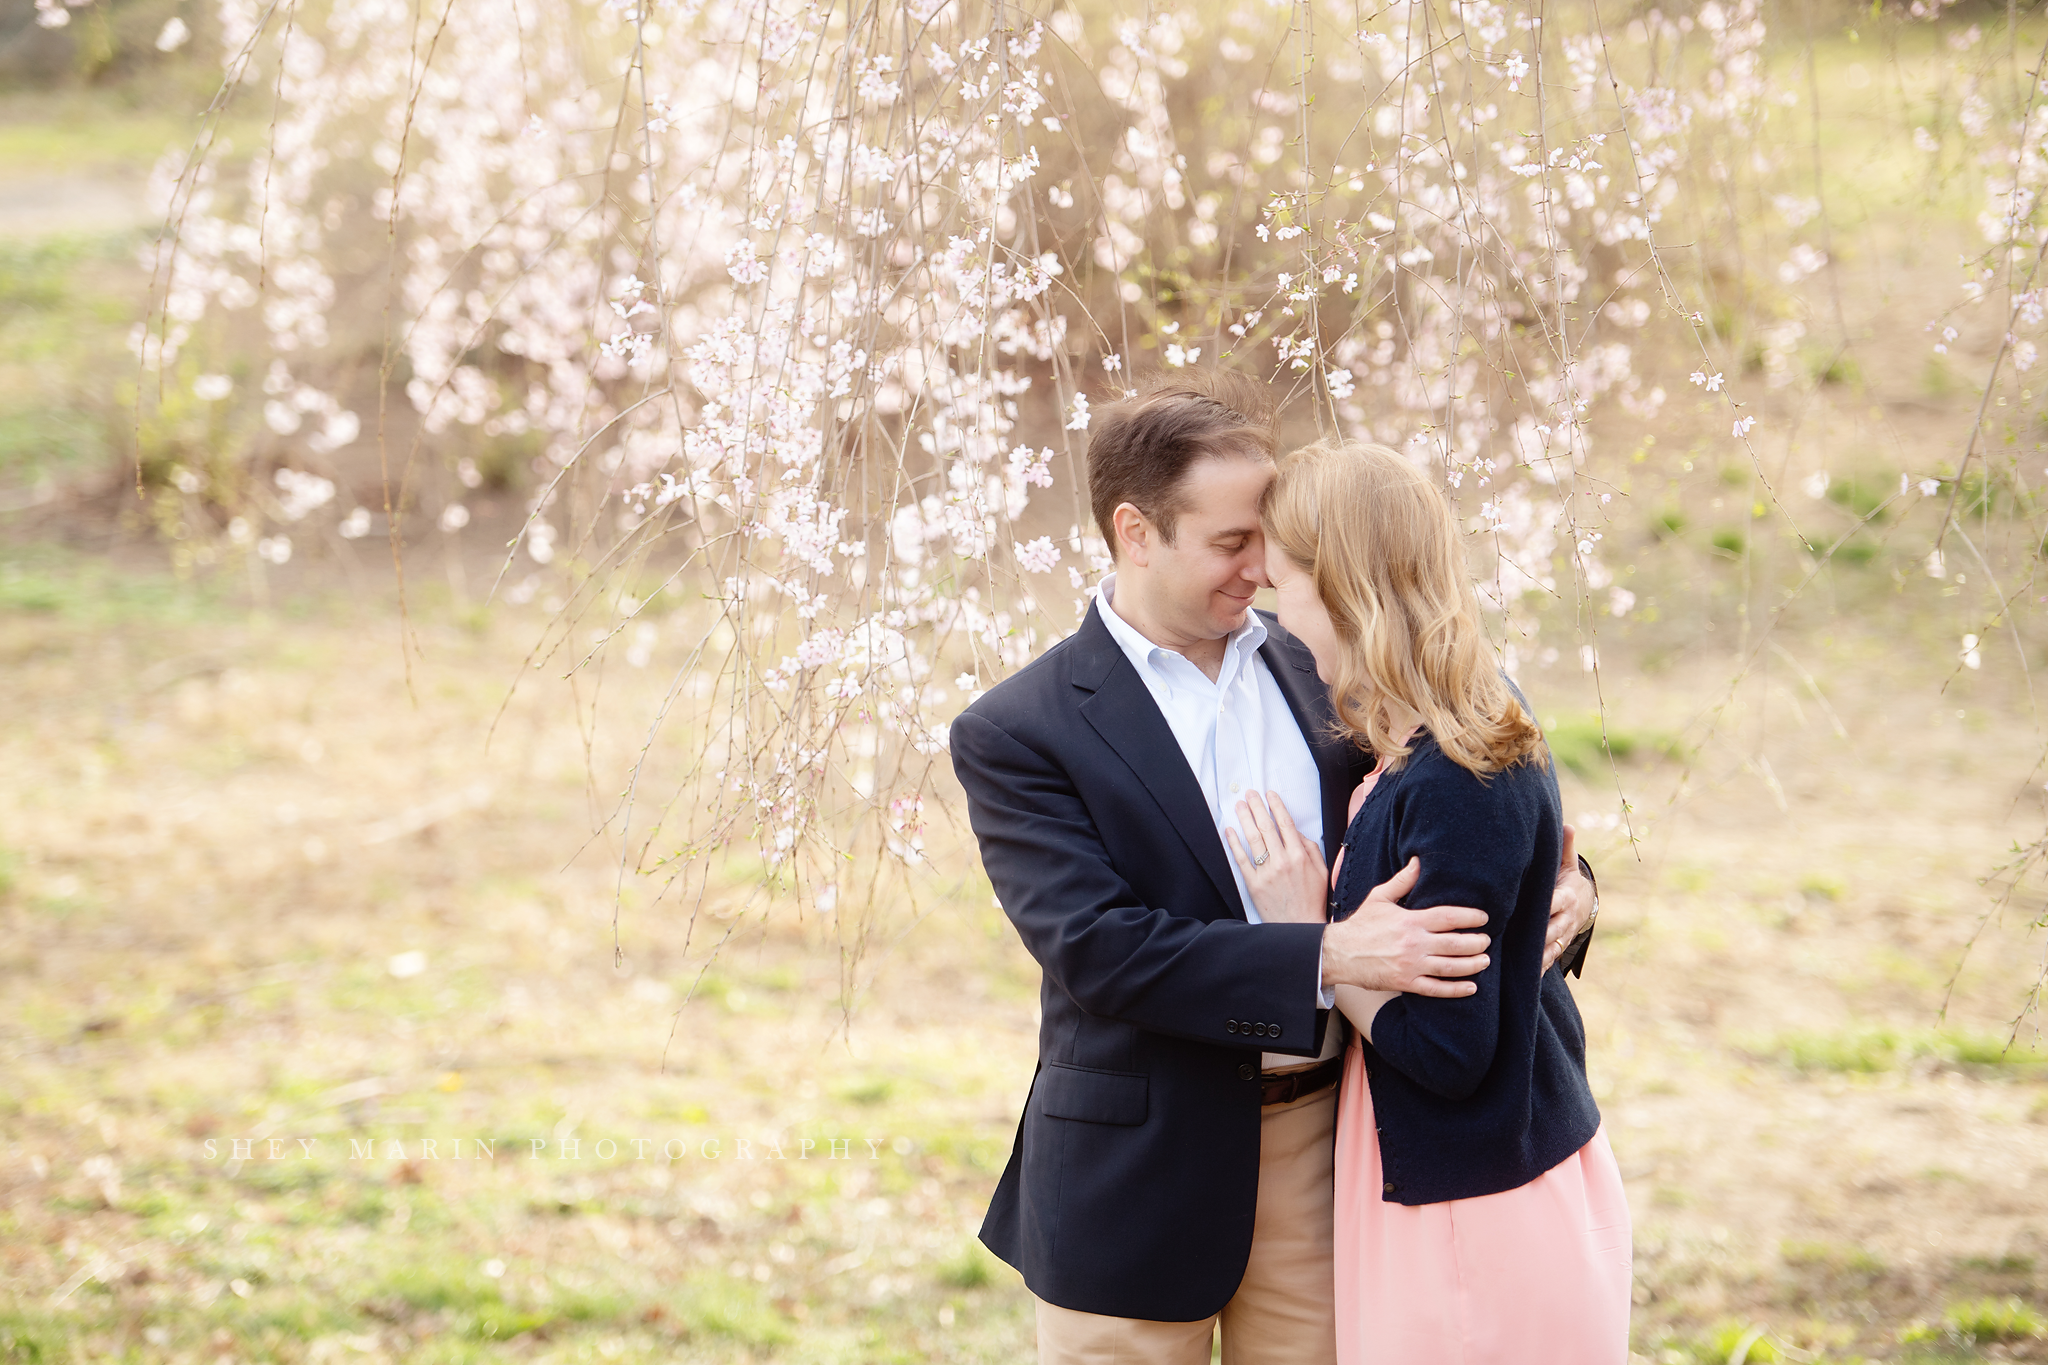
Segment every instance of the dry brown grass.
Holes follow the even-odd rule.
[[[540,622],[517,611],[463,625],[428,605],[410,701],[393,623],[383,611],[305,596],[264,615],[142,573],[49,555],[9,569],[0,627],[5,915],[4,1282],[0,1358],[41,1358],[1022,1360],[1030,1348],[1022,1287],[970,1244],[1032,1070],[1035,975],[955,838],[913,906],[888,906],[851,1033],[843,1028],[839,932],[734,874],[716,883],[688,954],[681,913],[629,883],[612,963],[612,848],[591,835],[654,697],[654,671],[615,670],[590,748],[561,681],[530,674],[486,753],[482,735]],[[1749,1359],[1896,1358],[1902,1333],[1966,1299],[2043,1299],[2042,1182],[2048,1181],[2048,1067],[1993,1057],[2041,946],[2009,921],[1986,930],[1941,1021],[1942,989],[1985,900],[1975,880],[2040,810],[2012,803],[2029,761],[2007,696],[1929,708],[1934,688],[1883,639],[1840,632],[1799,648],[1849,734],[1765,685],[1688,771],[1641,748],[1622,774],[1649,827],[1639,863],[1613,833],[1589,835],[1607,904],[1583,999],[1600,1093],[1638,1218],[1639,1342],[1648,1360],[1722,1360],[1752,1325],[1770,1330]],[[1610,722],[1637,735],[1680,734],[1729,676],[1726,661],[1696,655],[1685,669],[1621,677]],[[1540,709],[1571,715],[1584,681],[1552,669],[1528,678]],[[1762,722],[1785,809],[1739,753]],[[1613,806],[1611,788],[1570,775],[1567,803],[1584,816]]]
[[[1580,998],[1589,1018],[1596,1080],[1637,1220],[1639,1338],[1699,1338],[1702,1327],[1769,1325],[1779,1346],[1890,1359],[1913,1320],[1938,1323],[1952,1300],[2014,1293],[2041,1303],[2048,1147],[2048,1063],[2028,1025],[2011,1052],[2001,1052],[2039,964],[2041,942],[2011,913],[1984,927],[1942,1016],[1949,981],[1989,901],[1977,880],[2041,822],[2038,791],[2014,805],[2034,756],[2007,698],[1971,696],[1971,705],[1929,707],[1940,681],[1879,638],[1844,633],[1808,655],[1848,733],[1838,738],[1809,695],[1802,721],[1788,691],[1775,699],[1770,759],[1783,807],[1762,771],[1712,751],[1697,763],[1686,794],[1664,807],[1656,790],[1680,781],[1670,768],[1638,779],[1654,820],[1642,863],[1596,850],[1609,909]],[[1629,678],[1615,709],[1678,729],[1720,680],[1705,668],[1693,680]],[[2023,1342],[1998,1358],[2027,1358]]]
[[[715,888],[687,958],[677,911],[645,911],[634,888],[620,920],[624,965],[612,964],[610,848],[589,836],[592,774],[611,780],[623,751],[602,725],[588,756],[564,687],[528,684],[484,753],[484,730],[539,620],[516,614],[475,630],[427,621],[410,702],[391,622],[328,606],[296,619],[250,616],[188,595],[76,578],[73,565],[14,589],[3,617],[6,917],[5,1277],[0,1341],[40,1341],[45,1358],[229,1353],[296,1359],[514,1354],[705,1359],[1008,1359],[1022,1330],[1017,1299],[967,1247],[1030,1072],[1030,988],[983,890],[947,902],[977,907],[928,921],[887,962],[850,1038],[841,1027],[834,927],[748,911],[750,886]],[[621,715],[652,699],[643,674],[610,682]],[[371,1139],[377,1159],[350,1159],[350,1143]],[[477,1159],[475,1138],[495,1137],[495,1161]]]

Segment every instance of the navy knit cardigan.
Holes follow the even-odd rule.
[[[1584,1028],[1561,969],[1540,970],[1545,933],[1561,851],[1561,801],[1547,752],[1483,779],[1454,762],[1423,732],[1403,768],[1383,775],[1348,828],[1335,900],[1340,918],[1414,856],[1420,859],[1419,882],[1404,902],[1413,909],[1449,904],[1479,907],[1489,914],[1490,964],[1477,978],[1477,994],[1454,1000],[1402,994],[1380,1009],[1364,1051],[1379,1134],[1386,1200],[1412,1205],[1485,1195],[1523,1186],[1572,1155],[1593,1137],[1601,1120],[1586,1078]]]

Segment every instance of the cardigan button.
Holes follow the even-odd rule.
[[[1383,1186],[1383,1194],[1387,1195],[1391,1195],[1397,1192],[1398,1187],[1396,1182],[1388,1181]]]
[[[1255,1079],[1257,1072],[1256,1068],[1250,1063],[1242,1063],[1238,1068],[1238,1075],[1240,1079],[1249,1081]]]

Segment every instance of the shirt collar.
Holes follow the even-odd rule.
[[[1113,571],[1102,579],[1097,594],[1097,605],[1107,629],[1135,666],[1149,663],[1154,652],[1175,653],[1145,637],[1115,611],[1112,600],[1117,576]],[[1227,637],[1227,651],[1244,656],[1256,652],[1268,639],[1269,631],[1256,610],[1248,610],[1245,621]]]

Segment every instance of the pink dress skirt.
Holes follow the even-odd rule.
[[[1362,1048],[1355,1037],[1348,1047],[1339,1095],[1336,1138],[1334,1236],[1338,1365],[1627,1365],[1632,1282],[1632,1229],[1621,1176],[1603,1128],[1574,1155],[1526,1185],[1496,1194],[1415,1206],[1386,1201],[1374,1109]],[[1351,799],[1353,817],[1379,775],[1376,768]]]
[[[1491,1195],[1415,1206],[1386,1201],[1372,1100],[1361,1047],[1355,1039],[1348,1049],[1339,1097],[1335,1165],[1335,1258],[1338,1365],[1627,1365],[1632,1276],[1631,1221],[1617,1164],[1602,1128],[1579,1152],[1524,1186]]]

